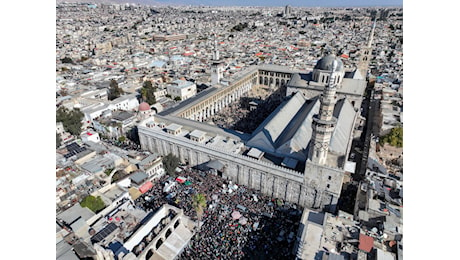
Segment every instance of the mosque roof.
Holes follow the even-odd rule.
[[[312,119],[314,115],[319,113],[320,103],[318,97],[308,100],[298,91],[291,99],[277,108],[254,132],[252,136],[247,143],[248,146],[257,148],[265,152],[292,158],[299,160],[306,160],[308,153],[309,145],[312,135]],[[337,103],[334,109],[334,117],[338,118],[337,124],[332,135],[330,143],[329,150],[335,154],[342,155],[346,154],[349,143],[349,138],[352,132],[354,119],[356,113],[349,101],[345,99],[341,99]]]
[[[343,71],[344,69],[343,63],[340,58],[339,58],[332,54],[330,54],[320,59],[317,63],[314,68],[315,69],[330,71],[332,70],[334,60],[338,61],[337,62],[337,71]]]

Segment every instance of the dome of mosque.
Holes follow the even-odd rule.
[[[337,70],[335,71],[343,71],[344,69],[343,63],[340,58],[339,58],[332,54],[329,54],[318,61],[314,68],[315,69],[330,71],[332,70],[334,61],[337,61]]]
[[[142,102],[139,106],[139,111],[146,111],[150,110],[150,105],[148,103],[144,102]]]

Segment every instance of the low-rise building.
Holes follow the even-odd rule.
[[[174,99],[178,97],[181,100],[185,100],[189,98],[194,96],[197,93],[196,84],[189,82],[184,79],[179,79],[181,80],[176,80],[167,85],[167,93]]]
[[[164,175],[165,171],[163,167],[162,157],[157,154],[151,154],[139,162],[138,165],[139,169],[143,171],[148,175],[150,179],[154,179],[159,178],[163,175]]]
[[[98,143],[100,142],[100,138],[98,133],[91,129],[89,129],[85,131],[80,135],[80,139],[81,138],[83,143],[91,142]]]
[[[92,125],[95,130],[99,133],[109,138],[119,138],[119,137],[127,134],[131,130],[135,123],[136,116],[133,112],[125,111],[116,111],[114,112],[107,113],[105,117],[100,117],[92,121]]]

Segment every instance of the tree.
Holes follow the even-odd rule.
[[[144,101],[151,105],[155,104],[156,103],[156,99],[154,94],[156,90],[156,88],[152,86],[152,85],[151,81],[145,81],[141,90],[141,94]]]
[[[110,82],[109,92],[108,94],[108,98],[109,100],[113,100],[117,98],[124,93],[122,89],[118,86],[118,84],[116,80],[112,79]]]
[[[78,135],[81,133],[82,121],[84,114],[77,108],[74,109],[70,111],[66,108],[62,106],[61,105],[56,112],[56,122],[62,122],[63,125],[65,130],[73,135]]]
[[[100,196],[95,197],[91,195],[90,195],[86,197],[80,202],[80,204],[82,207],[86,207],[93,211],[95,213],[97,213],[106,207]]]
[[[126,141],[126,137],[124,136],[120,136],[118,139],[119,142],[122,143]]]
[[[140,145],[140,141],[139,139],[137,126],[132,127],[129,131],[128,133],[127,131],[127,138],[134,143],[138,145]]]
[[[68,57],[66,57],[60,60],[62,61],[60,62],[65,63],[69,63],[73,64],[74,63],[72,59]]]
[[[198,221],[201,222],[202,217],[204,209],[207,206],[205,194],[199,193],[192,196],[192,205],[195,210],[197,214]]]
[[[380,138],[379,143],[382,145],[386,143],[387,143],[392,146],[401,148],[402,146],[403,148],[403,128],[401,127],[396,127],[391,129],[390,133]]]
[[[110,175],[113,170],[113,168],[109,168],[105,170],[104,172],[107,176],[111,176]]]
[[[173,176],[175,175],[175,170],[179,165],[180,159],[175,156],[171,153],[167,154],[169,155],[164,156],[162,162],[163,162],[163,166],[167,174]]]

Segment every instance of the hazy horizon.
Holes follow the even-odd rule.
[[[303,0],[287,0],[283,1],[277,0],[254,0],[250,1],[244,0],[88,0],[57,0],[57,3],[64,2],[96,3],[116,3],[120,4],[127,3],[133,3],[147,5],[181,5],[204,6],[248,6],[271,7],[282,7],[288,5],[295,7],[373,7],[403,7],[403,0],[376,0],[372,1],[360,0]]]
[[[309,1],[301,0],[288,0],[284,1],[276,0],[255,0],[251,1],[243,0],[151,0],[153,1],[146,0],[141,1],[146,4],[150,2],[155,3],[170,4],[193,5],[222,6],[268,6],[273,7],[290,5],[294,7],[362,7],[385,6],[403,6],[403,0],[376,0],[372,1],[360,0],[307,0]],[[129,3],[129,0],[125,1]]]

